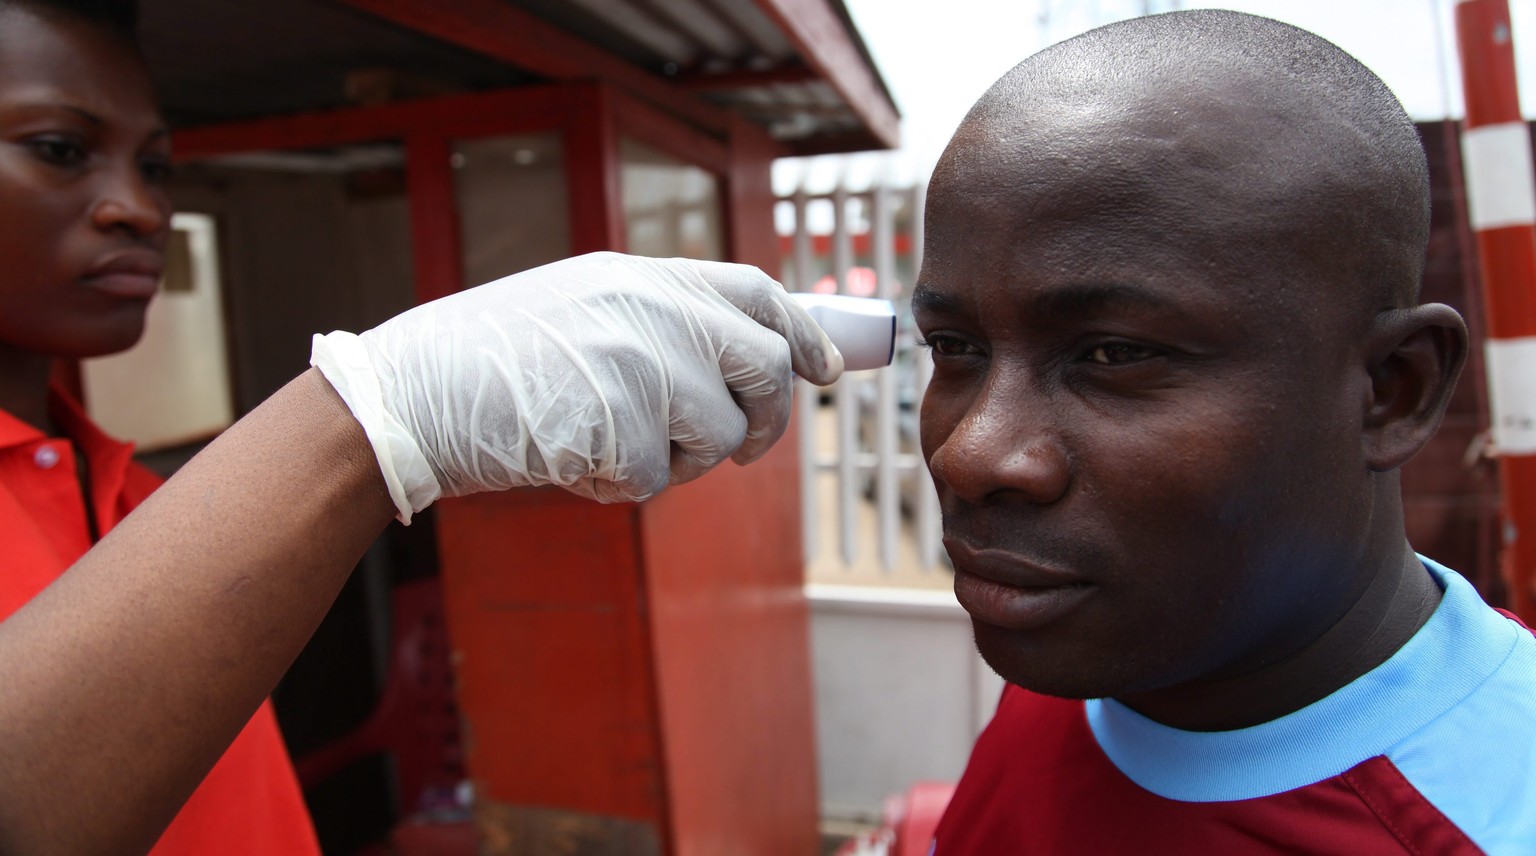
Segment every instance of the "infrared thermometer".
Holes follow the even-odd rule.
[[[809,293],[792,293],[790,297],[806,310],[843,356],[845,372],[879,368],[889,365],[893,359],[896,336],[896,313],[891,301],[879,298],[864,298],[845,295]]]

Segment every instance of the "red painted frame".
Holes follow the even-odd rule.
[[[362,12],[560,82],[599,80],[626,94],[683,119],[713,134],[730,134],[732,113],[695,95],[699,89],[727,83],[754,85],[822,79],[839,92],[865,127],[857,134],[795,146],[797,154],[895,147],[899,140],[899,114],[874,69],[829,0],[753,0],[760,11],[773,21],[803,59],[806,65],[755,73],[667,79],[616,56],[529,13],[501,0],[342,0]]]
[[[732,141],[751,137],[768,159],[787,153],[755,128],[738,119],[730,120],[726,140],[703,132],[638,99],[602,83],[574,83],[532,87],[303,114],[176,131],[173,143],[178,162],[245,152],[316,148],[396,138],[405,144],[418,300],[424,302],[458,290],[463,280],[450,159],[453,139],[552,131],[562,133],[570,200],[571,254],[624,249],[618,139],[628,135],[715,174],[729,193],[733,163]],[[727,241],[728,257],[740,256],[735,241]],[[754,258],[754,264],[775,264],[775,259]],[[726,204],[726,221],[733,217],[732,205]]]
[[[644,506],[597,506],[565,495],[491,495],[443,502],[437,515],[450,633],[459,652],[460,705],[466,716],[516,722],[539,740],[504,728],[478,733],[469,761],[485,788],[483,826],[496,827],[495,805],[564,804],[588,813],[653,823],[662,852],[711,852],[751,840],[761,853],[814,852],[817,814],[808,617],[801,585],[796,445],[791,438],[750,469],[730,467]],[[417,299],[427,301],[460,289],[463,276],[451,154],[454,139],[545,131],[560,132],[565,154],[572,254],[625,248],[618,140],[626,134],[719,176],[728,257],[776,272],[780,256],[772,221],[771,163],[785,150],[754,125],[732,116],[722,138],[710,135],[604,83],[554,85],[291,116],[178,132],[173,139],[178,161],[261,150],[291,150],[390,139],[404,142]],[[522,667],[537,674],[510,680],[494,651],[537,651]],[[515,692],[527,685],[570,693],[568,711]],[[743,672],[757,678],[724,698],[718,692],[720,676]],[[510,542],[534,573],[504,574]],[[543,605],[510,623],[498,603]],[[698,568],[727,566],[734,573],[698,574]]]
[[[177,131],[172,144],[178,161],[255,151],[308,149],[387,139],[401,139],[405,148],[417,302],[426,302],[461,289],[463,281],[461,247],[451,161],[453,139],[552,131],[561,133],[566,145],[567,174],[584,177],[612,172],[612,165],[593,158],[602,153],[573,148],[571,141],[589,132],[593,113],[603,111],[602,86],[594,84],[566,84],[452,96],[376,106],[309,113]],[[593,203],[606,204],[573,188],[570,212],[574,250],[583,235],[591,249],[606,248],[607,229],[595,236],[588,224]]]
[[[842,23],[825,0],[756,0],[758,7],[773,20],[805,59],[808,66],[830,83],[862,121],[869,136],[882,148],[895,148],[900,143],[900,118],[877,75],[860,53]]]
[[[503,0],[455,0],[450,4],[437,0],[341,0],[347,4],[401,26],[561,82],[598,80],[633,94],[709,130],[723,133],[729,123],[729,112],[676,87],[669,81],[630,63]]]

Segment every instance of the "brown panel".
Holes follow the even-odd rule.
[[[469,770],[481,797],[503,806],[545,806],[660,823],[663,795],[648,640],[636,551],[636,506],[601,506],[555,489],[494,494],[442,501],[436,510],[446,609],[456,659]]]
[[[829,81],[878,142],[880,148],[895,148],[900,142],[899,116],[874,71],[865,60],[848,29],[831,9],[828,0],[757,0],[758,6],[775,21],[795,46],[807,64]]]
[[[620,93],[613,93],[612,102],[618,133],[632,137],[709,171],[722,172],[729,167],[729,155],[726,146],[719,141],[683,123],[675,121],[641,102]],[[733,125],[741,120],[733,119]]]
[[[180,161],[225,154],[265,150],[288,150],[332,146],[364,141],[398,138],[420,131],[447,137],[516,133],[550,128],[562,122],[580,102],[585,85],[565,85],[522,88],[485,93],[448,96],[376,106],[321,111],[178,130],[173,135],[174,157]]]
[[[793,438],[745,469],[728,463],[701,480],[669,491],[647,504],[642,519],[646,580],[654,617],[653,639],[676,856],[709,856],[713,854],[805,854],[817,852],[817,796],[807,608],[802,582],[798,464]]]
[[[1460,498],[1429,495],[1409,495],[1404,500],[1405,523],[1411,542],[1417,551],[1453,568],[1469,579],[1489,603],[1499,606],[1507,602],[1507,592],[1491,549],[1496,537],[1497,520],[1484,503],[1475,498]],[[1467,557],[1471,564],[1456,564],[1456,557]],[[1482,553],[1488,557],[1479,563],[1473,559]]]
[[[1483,310],[1475,243],[1466,219],[1466,200],[1462,184],[1458,125],[1450,122],[1431,122],[1418,125],[1428,160],[1431,182],[1431,228],[1421,290],[1421,301],[1451,304],[1465,317],[1472,340],[1468,362],[1450,402],[1444,424],[1422,451],[1402,469],[1406,529],[1410,543],[1420,552],[1455,569],[1472,581],[1491,604],[1504,605],[1505,595],[1497,564],[1497,542],[1499,489],[1495,462],[1476,457],[1474,447],[1487,427],[1486,390],[1482,356]]]
[[[1493,460],[1481,454],[1484,441],[1485,422],[1472,414],[1448,414],[1436,435],[1401,471],[1401,483],[1405,495],[1474,498],[1483,496],[1496,488],[1497,471]]]
[[[660,844],[654,827],[646,823],[586,813],[502,805],[482,798],[476,805],[477,825],[481,831],[481,856],[525,856],[530,853],[545,856],[659,856]]]
[[[863,131],[831,135],[819,135],[788,143],[791,156],[805,157],[829,154],[839,154],[891,148],[876,136]]]
[[[786,84],[800,84],[817,82],[822,79],[811,69],[799,62],[759,70],[697,71],[680,73],[673,78],[680,87],[697,92],[762,88]]]
[[[817,791],[807,603],[804,597],[797,448],[792,432],[762,460],[743,468],[727,463],[695,483],[673,488],[643,507],[642,526],[647,588],[653,614],[653,640],[674,841],[677,856],[710,856],[714,854],[805,854],[817,852]],[[739,120],[732,137],[732,161],[726,192],[732,259],[774,269],[778,262],[769,171],[777,147],[765,134]]]
[[[460,229],[452,174],[450,142],[446,137],[428,133],[416,133],[407,138],[407,173],[415,280],[416,303],[426,303],[459,290],[463,278]]]
[[[773,214],[776,198],[772,185],[771,170],[774,159],[787,153],[763,131],[744,119],[736,118],[732,123],[729,145],[731,162],[726,177],[726,216],[731,260],[755,265],[776,278],[780,276],[781,254]]]
[[[667,854],[793,854],[817,852],[817,807],[807,605],[803,594],[795,445],[791,436],[749,469],[729,465],[643,505],[600,506],[554,490],[447,500],[438,509],[439,540],[450,629],[457,654],[470,774],[479,785],[481,833],[489,852],[630,853],[657,846]],[[616,248],[622,232],[613,94],[594,85],[565,133],[575,252]],[[769,169],[778,147],[760,131],[736,119],[729,151],[726,194],[732,258],[771,267],[777,263]]]
[[[623,252],[625,248],[625,233],[620,195],[620,161],[616,123],[613,113],[611,92],[599,85],[584,87],[581,106],[564,130],[564,139],[570,219],[570,253],[576,255],[607,250]]]
[[[557,80],[602,79],[705,128],[723,132],[727,113],[647,72],[616,57],[587,42],[549,24],[503,0],[457,0],[452,4],[433,0],[343,0],[350,5],[407,28]]]

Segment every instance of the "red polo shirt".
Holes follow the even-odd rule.
[[[75,446],[85,455],[91,479],[91,504],[100,533],[107,532],[159,485],[161,479],[131,460],[132,447],[103,434],[67,396],[54,392],[50,402],[53,418],[68,437],[49,437],[6,412],[0,411],[0,578],[0,619],[10,615],[55,579],[91,546],[88,522],[76,472]],[[157,856],[175,856],[212,853],[272,856],[319,856],[319,847],[269,702],[263,704],[176,817],[152,852]]]

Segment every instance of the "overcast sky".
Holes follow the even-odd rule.
[[[902,184],[926,175],[965,112],[993,81],[1022,59],[1045,46],[1103,24],[1151,11],[1215,6],[1261,14],[1316,32],[1348,51],[1383,78],[1417,120],[1462,116],[1459,70],[1454,52],[1451,13],[1454,0],[1229,0],[1219,3],[1166,0],[844,0],[904,116],[902,152],[876,157],[808,159],[783,162],[774,170],[777,190],[788,193],[807,175],[812,189],[826,190],[845,169],[853,186],[863,186],[882,173]],[[1525,114],[1536,117],[1536,0],[1509,0]]]

